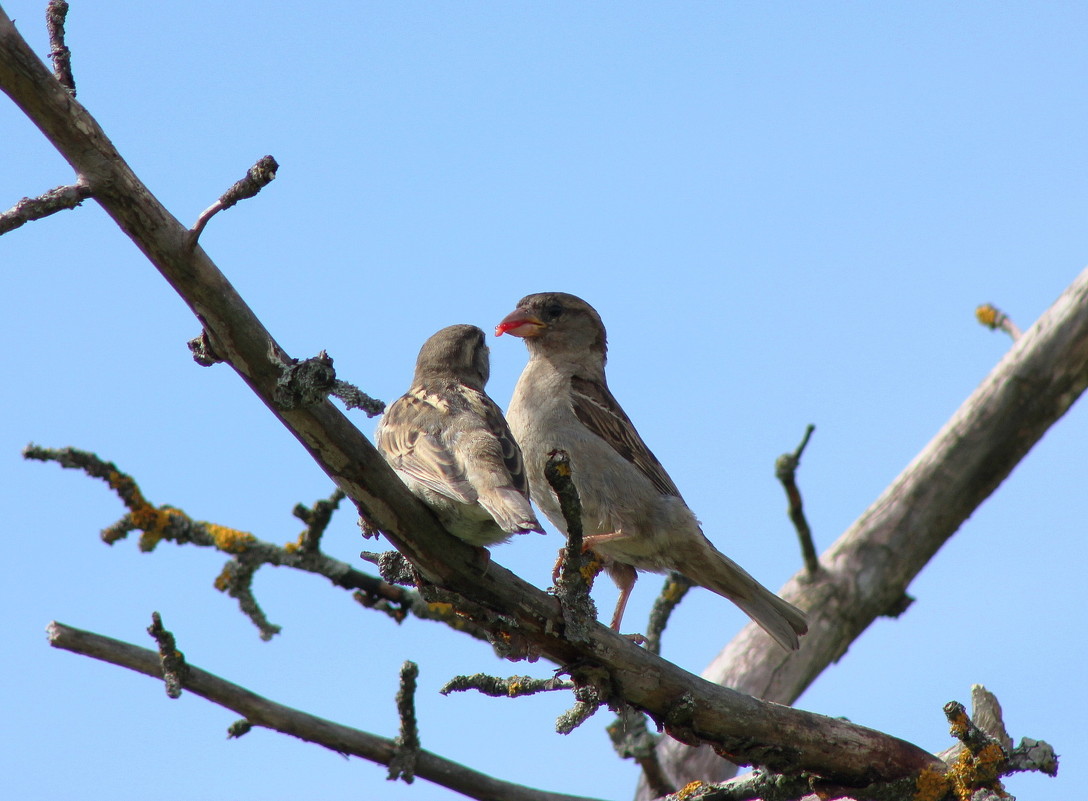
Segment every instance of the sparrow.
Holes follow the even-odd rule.
[[[489,352],[483,330],[473,325],[452,325],[437,332],[424,343],[417,358],[411,389],[388,408],[376,428],[376,447],[411,492],[430,507],[450,533],[475,546],[503,543],[516,533],[544,532],[532,509],[522,454],[500,409],[484,390],[490,373]]]
[[[674,571],[733,602],[786,649],[796,649],[808,626],[804,614],[759,584],[750,574],[714,547],[663,466],[651,452],[607,386],[605,370],[607,348],[605,327],[597,311],[582,299],[566,293],[550,292],[528,295],[496,327],[496,336],[505,333],[524,339],[530,358],[516,385],[507,416],[511,430],[523,449],[530,488],[539,508],[564,534],[567,528],[557,498],[544,477],[544,466],[551,452],[566,450],[583,510],[584,546],[601,557],[621,593],[610,625],[617,633],[639,570],[660,573]]]

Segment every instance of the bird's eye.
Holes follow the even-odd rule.
[[[550,321],[554,320],[561,316],[564,310],[562,306],[558,303],[552,303],[545,306],[543,311],[545,320]]]

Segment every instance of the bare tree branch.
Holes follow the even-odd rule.
[[[46,217],[61,211],[75,208],[90,196],[90,189],[84,184],[78,182],[72,185],[57,187],[35,198],[24,197],[9,210],[0,215],[0,236],[20,227],[28,222]]]
[[[1025,770],[1055,775],[1057,770],[1057,758],[1048,744],[1025,738],[1015,750],[1005,731],[998,700],[981,685],[972,687],[972,714],[969,718],[962,704],[950,701],[944,708],[951,734],[961,741],[939,755],[948,765],[947,772],[924,772],[920,776],[888,782],[876,783],[865,788],[848,788],[831,785],[805,776],[783,776],[757,770],[720,784],[692,782],[679,794],[669,794],[664,801],[746,801],[750,799],[819,801],[823,799],[848,799],[855,801],[940,801],[956,799],[995,800],[1008,797],[999,781],[1001,777]]]
[[[47,7],[46,17],[47,27],[50,43],[50,54],[54,67],[54,74],[58,82],[75,98],[76,92],[71,66],[71,51],[65,44],[65,23],[69,5],[65,0],[50,0]]]
[[[597,619],[595,606],[589,594],[593,578],[600,567],[583,548],[581,503],[572,478],[569,455],[563,451],[557,451],[550,455],[545,468],[545,476],[556,494],[567,525],[567,544],[561,551],[553,576],[556,596],[559,600],[565,625],[566,638],[576,641],[587,641],[589,628],[595,624]]]
[[[214,215],[231,207],[242,200],[254,197],[275,178],[279,165],[271,155],[266,155],[258,160],[247,172],[245,176],[234,184],[211,205],[201,213],[190,231],[190,246],[195,246],[197,240],[209,221]]]
[[[251,578],[261,565],[284,566],[323,576],[336,586],[355,591],[354,599],[362,605],[385,613],[399,623],[410,614],[421,619],[441,622],[481,640],[489,639],[481,628],[460,617],[447,605],[428,603],[417,593],[372,576],[321,552],[313,542],[317,534],[316,525],[327,524],[334,498],[337,504],[344,494],[338,489],[328,501],[320,501],[302,516],[308,527],[295,542],[280,546],[227,526],[196,521],[181,510],[167,506],[157,507],[147,501],[135,480],[116,466],[92,453],[73,448],[51,449],[29,444],[23,451],[24,458],[42,461],[53,461],[68,469],[78,469],[109,484],[130,511],[120,520],[102,531],[102,539],[110,546],[134,530],[142,531],[139,548],[151,551],[163,540],[215,549],[233,556],[216,580],[215,586],[238,600],[243,612],[252,619],[264,639],[270,639],[280,628],[268,622],[251,592]],[[298,504],[295,516],[300,517]]]
[[[837,783],[856,784],[943,770],[941,761],[915,746],[847,722],[793,710],[709,684],[644,651],[596,623],[583,644],[564,638],[565,624],[556,602],[443,530],[431,512],[406,490],[371,444],[328,400],[285,410],[276,400],[276,386],[289,357],[276,343],[200,247],[187,248],[187,232],[134,175],[92,117],[56,83],[0,11],[0,84],[90,185],[96,199],[186,301],[212,338],[215,352],[227,361],[361,510],[409,560],[423,580],[469,599],[489,615],[480,621],[521,648],[523,656],[543,656],[562,665],[582,663],[606,677],[604,701],[617,706],[625,701],[650,713],[672,736],[687,743],[709,742],[732,759],[766,766],[778,771],[809,771]],[[796,693],[873,618],[900,597],[856,585],[858,550],[839,544],[823,558],[827,581],[787,587],[786,598],[816,611],[814,628],[799,655],[767,658],[781,676],[772,683],[779,692]],[[1035,427],[1018,419],[1002,421],[986,435],[1016,455],[987,464],[993,448],[981,447],[983,461],[958,465],[976,484],[951,506],[950,518],[966,514],[986,496],[1045,429],[1084,390],[1084,332],[1079,324],[1049,376],[1022,376],[1031,385],[1033,410],[1041,406]],[[883,546],[891,526],[888,498],[883,498],[864,521],[878,547]],[[950,482],[911,483],[908,509],[941,509],[927,500]],[[931,556],[943,539],[921,536],[921,549]],[[845,620],[845,635],[827,624],[837,616]],[[881,570],[902,573],[898,556]],[[1026,351],[1027,335],[1012,354]],[[888,492],[901,494],[907,489],[897,483]],[[905,533],[918,536],[908,519]],[[912,577],[920,564],[904,568]]]
[[[976,308],[976,318],[979,323],[993,330],[1001,330],[1006,333],[1016,342],[1023,334],[1010,317],[992,304],[986,303]]]
[[[792,703],[826,667],[838,659],[874,619],[898,608],[910,582],[977,507],[997,488],[1047,430],[1063,415],[1088,385],[1088,273],[1086,269],[1016,343],[927,445],[881,495],[821,557],[821,571],[814,582],[803,572],[794,576],[778,594],[808,613],[810,628],[798,653],[785,654],[754,626],[746,626],[702,674],[715,682],[778,703]],[[736,771],[707,748],[692,750],[670,741],[662,741],[662,761],[676,787],[690,780],[723,781]],[[894,554],[894,558],[871,558],[873,554]]]
[[[806,428],[802,441],[792,453],[783,454],[776,461],[775,470],[776,476],[785,489],[789,503],[788,514],[795,527],[800,541],[804,563],[809,575],[815,576],[819,568],[818,558],[811,531],[804,513],[801,495],[796,482],[796,472],[800,464],[800,459],[816,426],[810,424]]]
[[[400,722],[400,732],[395,740],[396,751],[389,764],[388,778],[392,780],[401,779],[410,785],[416,776],[416,767],[420,752],[420,740],[415,711],[416,680],[419,672],[418,665],[411,661],[404,661],[400,673],[400,686],[396,696],[396,700]]]
[[[180,697],[186,679],[190,672],[183,653],[177,649],[174,635],[164,628],[159,612],[153,612],[151,625],[148,629],[148,633],[153,637],[158,645],[162,675],[168,697],[175,699]]]
[[[573,683],[558,678],[544,679],[536,679],[529,676],[514,676],[507,679],[503,679],[485,674],[480,673],[469,676],[465,675],[454,676],[440,690],[440,694],[447,695],[452,692],[462,692],[473,689],[492,697],[518,697],[552,691],[573,689]]]
[[[368,417],[372,418],[382,413],[385,407],[384,402],[374,399],[351,384],[340,380],[335,380],[331,393],[345,404],[348,409],[361,409]]]
[[[274,702],[189,664],[182,683],[184,689],[244,716],[248,724],[275,730],[328,748],[338,753],[355,756],[388,766],[398,750],[395,741],[332,722]],[[482,801],[595,801],[586,798],[542,791],[495,779],[424,750],[419,750],[414,775]],[[154,678],[162,678],[162,666],[158,653],[130,644],[54,622],[47,629],[50,645],[127,668]],[[244,732],[234,728],[234,736]]]

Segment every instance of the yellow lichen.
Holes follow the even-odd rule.
[[[687,784],[676,793],[677,798],[683,801],[693,795],[705,786],[703,782],[696,780]]]
[[[161,534],[145,531],[141,536],[138,543],[139,550],[146,553],[152,551],[162,539]]]
[[[508,685],[507,692],[509,697],[516,697],[521,691],[523,685],[519,682],[511,680]]]
[[[1005,757],[999,745],[991,743],[979,750],[978,754],[972,754],[968,749],[964,749],[951,765],[948,774],[955,792],[960,801],[969,801],[977,789],[986,788],[1002,796],[1007,795],[998,778]]]
[[[598,574],[603,568],[602,562],[593,555],[594,557],[584,564],[580,572],[582,577],[586,584],[592,587],[594,580]]]
[[[229,589],[232,577],[232,572],[230,563],[228,563],[216,578],[213,583],[214,586],[218,591],[225,592]]]
[[[984,783],[994,783],[999,779],[1000,771],[1005,759],[1005,754],[999,745],[994,742],[985,746],[976,753],[974,757],[976,781]]]
[[[298,551],[301,547],[299,542],[289,542],[284,545],[284,550],[292,554]]]
[[[992,328],[996,328],[999,311],[991,304],[983,304],[976,308],[976,318],[980,324]]]
[[[666,601],[673,602],[677,602],[686,588],[682,583],[669,581],[664,596]]]
[[[916,780],[916,787],[913,801],[938,801],[944,797],[950,789],[948,779],[944,773],[936,770],[927,768],[922,770]]]
[[[132,478],[117,471],[110,471],[107,477],[107,482],[110,488],[122,495],[127,495],[131,496],[131,501],[135,504],[147,504],[141,492]]]
[[[964,710],[960,709],[949,721],[951,734],[958,739],[962,739],[967,734],[969,719]]]
[[[142,551],[149,552],[164,538],[173,521],[188,522],[189,518],[180,510],[167,506],[157,508],[145,502],[130,510],[129,517],[134,527],[144,532],[140,539],[139,546]]]
[[[209,523],[202,523],[206,531],[212,538],[217,548],[227,553],[239,554],[243,552],[257,540],[252,534],[217,524]]]

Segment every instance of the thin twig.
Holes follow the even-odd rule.
[[[253,591],[253,579],[261,563],[243,559],[237,554],[233,559],[227,562],[212,584],[215,588],[236,600],[240,609],[256,627],[262,640],[268,641],[281,632],[282,627],[270,621],[258,602]]]
[[[337,488],[328,499],[317,501],[311,509],[300,503],[296,505],[293,511],[294,516],[306,524],[307,528],[300,533],[297,543],[298,549],[304,553],[313,553],[320,552],[320,541],[332,518],[332,514],[346,496],[342,490]]]
[[[360,757],[387,766],[397,750],[394,741],[337,723],[276,703],[190,664],[184,684],[186,690],[242,715],[249,724],[279,731],[328,748],[338,753]],[[416,763],[415,776],[477,799],[504,799],[508,801],[595,801],[587,798],[542,791],[496,779],[421,749]],[[124,667],[154,678],[162,678],[161,662],[157,652],[54,622],[47,629],[50,645]]]
[[[35,198],[24,197],[9,210],[0,215],[0,235],[20,227],[28,222],[46,217],[61,211],[77,207],[92,194],[89,187],[80,181],[73,185],[61,186],[48,191]]]
[[[193,338],[187,344],[193,356],[194,361],[201,366],[209,367],[215,364],[225,361],[216,351],[212,343],[212,338],[207,329],[203,329],[198,337]]]
[[[556,732],[562,734],[568,734],[587,720],[599,709],[603,702],[591,686],[575,687],[576,702],[573,707],[560,715],[556,721]]]
[[[691,580],[677,572],[671,572],[667,578],[658,597],[655,601],[650,613],[646,636],[645,647],[652,652],[659,655],[661,651],[661,640],[669,619],[671,615],[693,585]]]
[[[72,448],[50,449],[29,444],[23,453],[26,459],[55,462],[66,469],[78,469],[109,484],[129,510],[128,514],[102,532],[103,540],[112,545],[133,530],[141,530],[140,549],[150,552],[162,540],[213,548],[233,555],[216,581],[217,587],[238,600],[243,611],[254,623],[265,640],[280,630],[264,618],[247,584],[261,564],[290,567],[323,576],[335,585],[355,592],[354,597],[361,605],[383,611],[399,623],[410,613],[421,619],[442,622],[481,640],[489,639],[485,632],[441,605],[429,604],[416,593],[362,572],[317,550],[302,549],[297,542],[280,547],[249,534],[225,526],[195,521],[180,510],[167,506],[155,507],[146,500],[136,482],[113,464],[92,453]]]
[[[216,214],[233,206],[241,200],[253,197],[265,186],[275,179],[279,165],[270,154],[258,160],[247,172],[246,176],[234,184],[214,203],[202,212],[189,232],[189,247],[194,247],[200,235],[211,218]]]
[[[401,779],[410,785],[414,781],[417,761],[420,751],[420,741],[416,717],[414,700],[419,669],[416,663],[406,660],[401,667],[400,676],[400,684],[396,697],[396,703],[400,720],[400,732],[396,740],[396,752],[389,764],[388,778],[392,780]]]
[[[950,701],[944,707],[944,712],[949,723],[951,733],[970,750],[977,752],[996,744],[1000,750],[1005,749],[997,740],[975,724],[967,714],[964,705],[957,701]]]
[[[461,675],[453,677],[438,691],[443,695],[470,690],[476,690],[491,697],[518,697],[552,691],[572,689],[573,683],[559,678],[537,679],[527,676],[515,676],[505,679],[481,673],[470,675]]]
[[[815,428],[813,424],[809,424],[801,442],[794,452],[781,455],[776,461],[774,473],[785,489],[789,503],[788,512],[799,537],[804,562],[809,577],[815,576],[819,570],[819,562],[811,531],[804,514],[801,495],[796,482],[796,471],[800,464],[800,458]]]
[[[564,637],[574,642],[588,641],[588,632],[597,620],[596,608],[588,593],[599,565],[593,558],[583,552],[583,541],[580,500],[571,475],[570,459],[566,452],[559,450],[550,455],[545,466],[545,477],[556,494],[567,528],[567,545],[561,552],[555,579],[555,593],[560,602],[565,626]]]
[[[370,419],[384,412],[385,402],[373,398],[350,383],[338,379],[333,382],[333,387],[330,393],[341,400],[348,409],[362,409]]]
[[[47,6],[46,17],[47,28],[50,44],[50,55],[53,62],[55,77],[72,97],[76,97],[76,90],[71,65],[71,51],[65,44],[65,22],[69,4],[63,0],[50,0]]]
[[[657,797],[675,792],[676,788],[666,775],[657,756],[656,745],[661,736],[650,733],[645,714],[625,704],[617,719],[606,727],[614,749],[621,758],[635,760],[642,769],[644,779]]]
[[[667,777],[660,763],[655,746],[660,737],[650,733],[646,715],[625,704],[618,718],[607,727],[614,749],[621,758],[636,760],[643,772],[643,778],[656,795],[660,796],[675,792],[675,787]],[[662,589],[651,610],[644,647],[655,654],[660,654],[662,636],[672,613],[694,583],[680,573],[672,572],[668,576]]]
[[[175,637],[172,633],[164,628],[160,614],[158,611],[152,613],[152,624],[148,627],[147,631],[157,643],[160,657],[163,677],[168,698],[176,699],[181,696],[185,680],[188,674],[188,667],[183,653],[177,649]]]
[[[1008,316],[994,305],[987,303],[976,308],[976,318],[978,322],[992,330],[1001,330],[1008,334],[1015,342],[1021,338],[1022,332]]]

